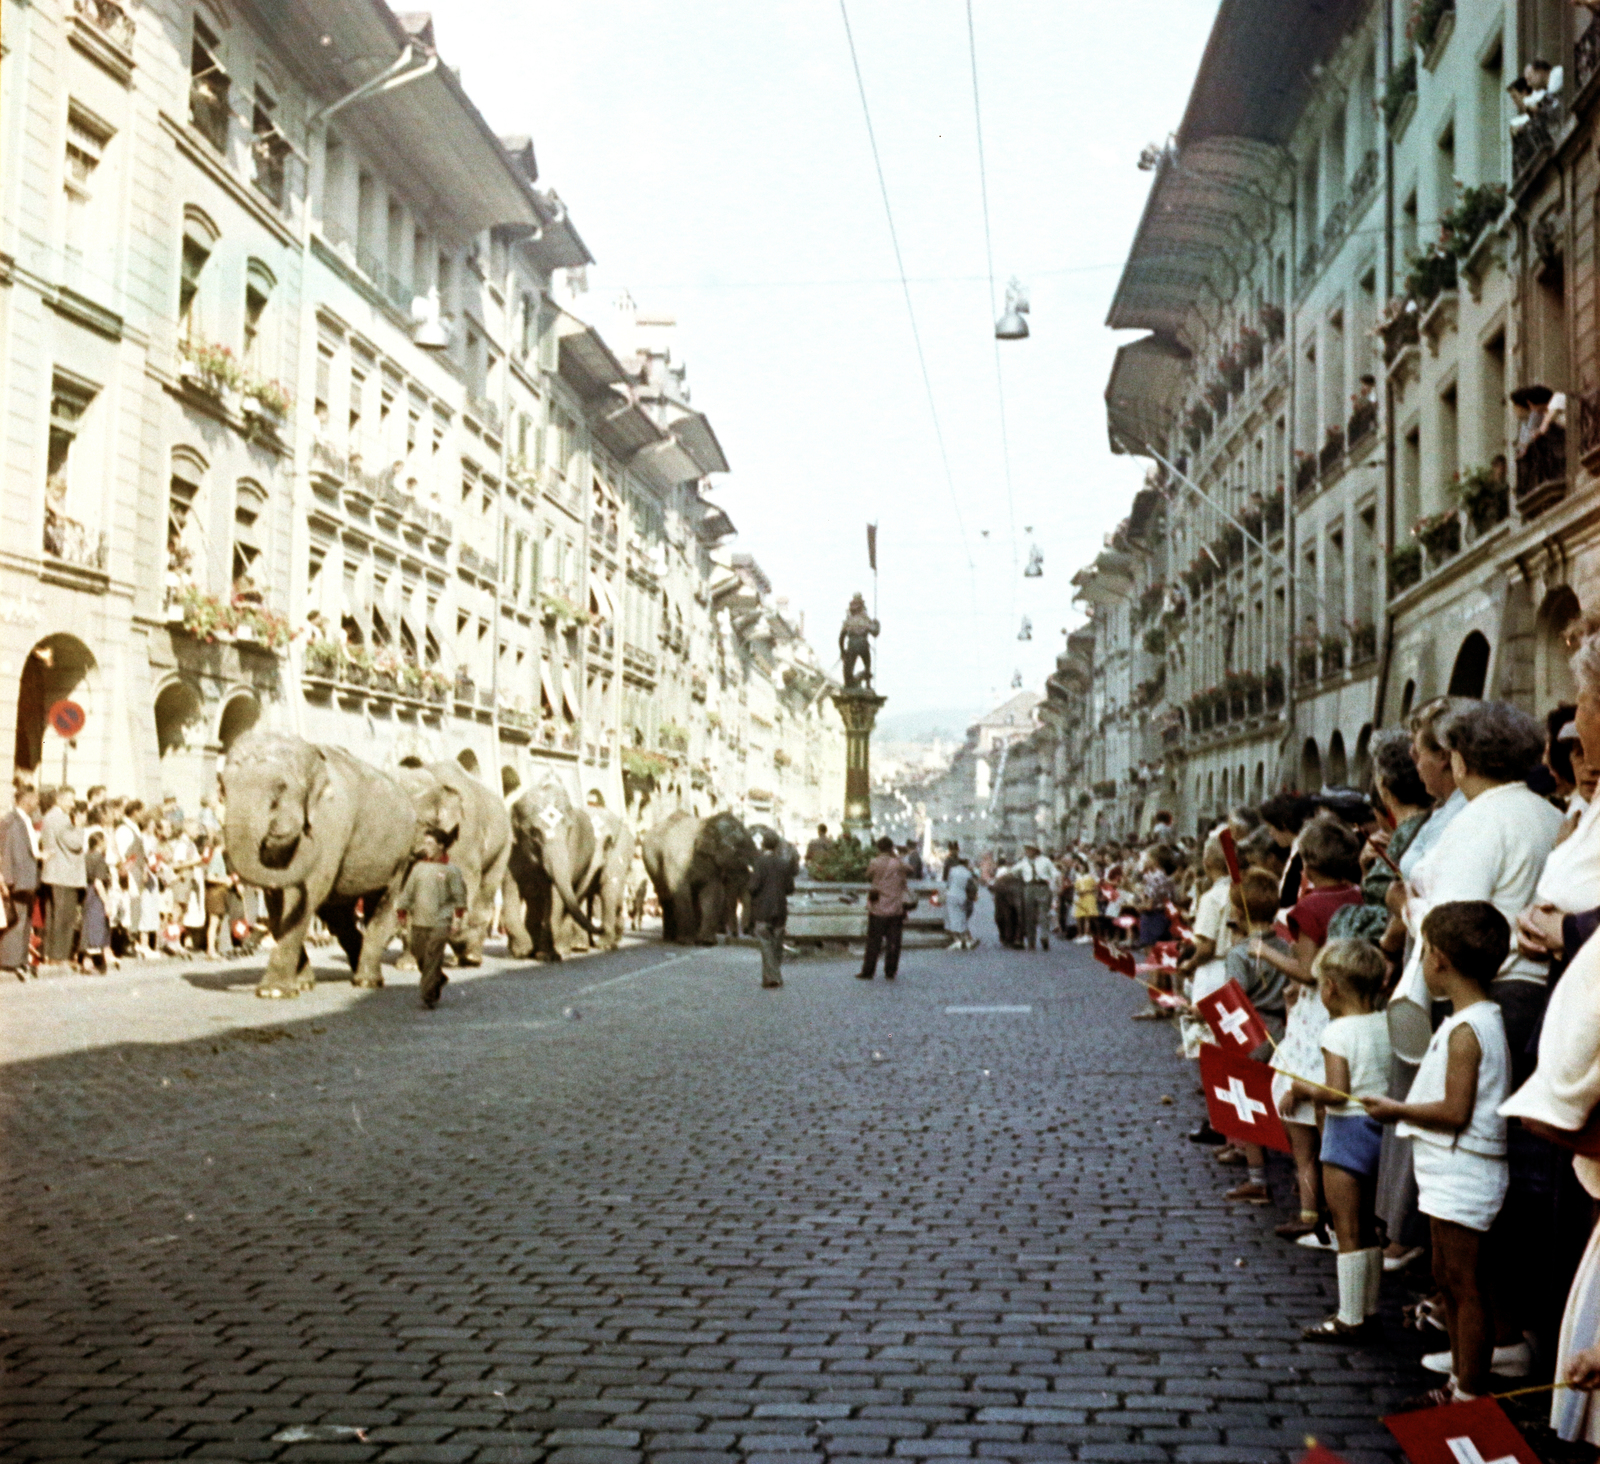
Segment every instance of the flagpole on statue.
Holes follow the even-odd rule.
[[[873,612],[873,619],[878,619],[878,571],[876,554],[877,522],[868,523],[866,528],[869,563],[873,576],[874,589]]]

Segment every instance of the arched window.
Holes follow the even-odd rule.
[[[1472,631],[1463,641],[1457,653],[1448,686],[1448,695],[1479,699],[1484,693],[1491,650],[1488,640],[1481,632]]]
[[[206,543],[203,520],[202,490],[208,467],[207,461],[196,448],[180,444],[171,450],[168,507],[165,582],[169,601],[185,584],[204,586],[208,578]]]
[[[263,597],[263,587],[268,569],[265,514],[268,493],[252,479],[243,479],[236,486],[230,578],[234,599],[261,604]]]
[[[221,233],[207,213],[197,205],[191,204],[185,207],[184,213],[178,309],[180,333],[185,341],[193,341],[203,336],[204,312],[200,295],[202,274],[215,249]]]
[[[1300,782],[1302,791],[1315,792],[1323,786],[1323,772],[1321,755],[1316,740],[1308,737],[1302,750]]]
[[[1403,725],[1408,722],[1415,702],[1417,687],[1415,679],[1408,679],[1403,690],[1400,711],[1400,721]]]
[[[270,341],[268,305],[276,283],[273,272],[259,259],[251,258],[247,264],[243,325],[243,360],[246,367],[259,374],[270,376],[276,359]]]
[[[1330,784],[1337,787],[1346,787],[1348,774],[1347,756],[1344,740],[1340,731],[1335,730],[1329,742],[1327,769],[1327,779]]]

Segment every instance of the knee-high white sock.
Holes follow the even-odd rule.
[[[1358,1253],[1365,1261],[1363,1314],[1369,1317],[1376,1314],[1379,1308],[1381,1284],[1383,1273],[1382,1261],[1383,1253],[1382,1248],[1369,1248]]]
[[[1360,1326],[1365,1319],[1364,1252],[1338,1253],[1337,1260],[1337,1280],[1339,1301],[1338,1316],[1340,1322],[1350,1326]]]

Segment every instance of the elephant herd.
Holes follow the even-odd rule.
[[[223,773],[226,851],[238,876],[263,890],[275,945],[256,992],[263,997],[294,997],[313,983],[305,942],[313,916],[319,916],[347,954],[356,986],[382,986],[381,957],[400,928],[394,905],[427,828],[442,828],[467,888],[468,914],[453,950],[461,964],[478,965],[494,919],[497,891],[511,956],[558,960],[575,946],[579,930],[608,950],[620,941],[635,850],[635,836],[624,819],[605,808],[575,804],[555,777],[502,799],[456,762],[409,763],[387,774],[341,749],[274,732],[251,732],[231,749]],[[662,907],[665,939],[708,944],[736,925],[756,853],[754,836],[728,811],[702,818],[680,811],[667,816],[640,840],[639,854]]]

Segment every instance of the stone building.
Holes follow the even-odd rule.
[[[1036,691],[1019,691],[971,725],[945,771],[924,783],[918,796],[925,808],[931,838],[938,843],[953,837],[974,850],[999,842],[1018,843],[1023,837],[1052,837],[1054,748],[1042,749],[1054,737],[1051,729],[1041,724],[1045,702]]]
[[[531,140],[496,137],[437,52],[428,15],[397,16],[377,0],[313,0],[271,20],[236,0],[157,0],[134,11],[109,0],[64,0],[41,8],[7,4],[0,91],[7,235],[0,249],[0,398],[7,427],[0,669],[18,691],[1,702],[21,770],[196,804],[233,737],[259,721],[346,746],[378,764],[456,756],[491,780],[555,770],[578,796],[595,790],[615,807],[726,806],[805,823],[842,801],[842,739],[815,657],[763,578],[737,631],[713,594],[733,566],[718,548],[735,529],[707,493],[728,462],[673,353],[669,319],[641,314],[626,297],[600,312],[582,288],[589,252],[558,196],[541,188]],[[46,726],[48,709],[70,698],[88,717],[71,745]]]
[[[1091,733],[1069,747],[1065,800],[1074,832],[1146,828],[1158,807],[1170,807],[1186,829],[1274,788],[1364,782],[1372,732],[1442,691],[1503,695],[1540,710],[1571,693],[1560,636],[1585,601],[1592,516],[1582,455],[1565,444],[1594,432],[1593,211],[1592,117],[1596,50],[1585,10],[1560,3],[1382,0],[1315,7],[1239,4],[1221,10],[1180,126],[1167,145],[1147,151],[1153,189],[1110,310],[1109,325],[1148,332],[1119,350],[1106,393],[1112,449],[1150,457],[1153,467],[1128,519],[1075,582],[1090,624],[1071,639],[1048,689],[1061,717]],[[1526,387],[1568,395],[1565,432],[1553,416],[1516,407]]]

